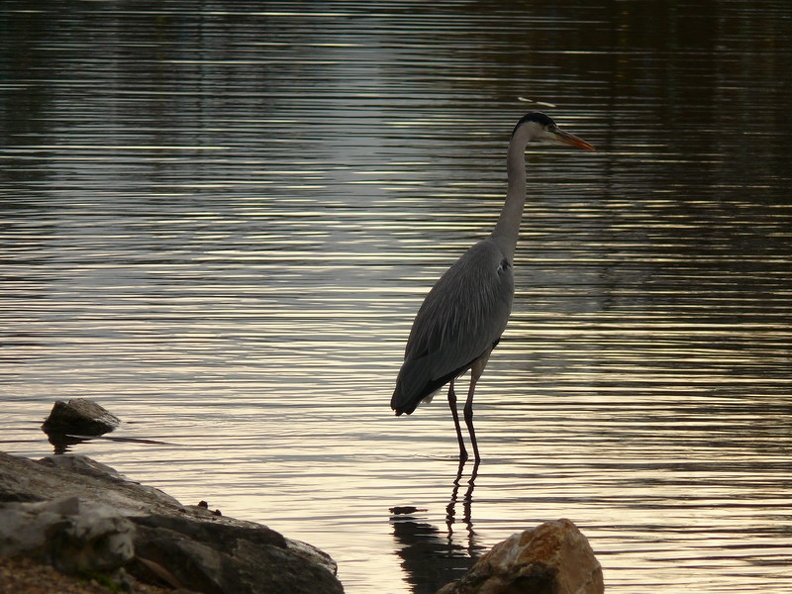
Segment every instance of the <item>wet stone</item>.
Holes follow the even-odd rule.
[[[604,590],[602,567],[596,558],[586,538],[572,522],[566,519],[547,522],[514,535],[496,545],[487,553],[481,557],[464,577],[441,588],[436,594],[602,594]]]
[[[66,435],[97,436],[115,430],[121,423],[120,419],[92,400],[84,399],[72,399],[67,402],[63,401],[56,401],[49,416],[42,425],[42,430],[49,435]]]

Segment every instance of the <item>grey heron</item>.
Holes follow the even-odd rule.
[[[406,346],[404,360],[397,378],[391,404],[397,415],[411,414],[422,400],[428,399],[448,382],[448,401],[452,414],[459,446],[460,465],[468,459],[459,420],[454,382],[463,373],[470,370],[470,382],[464,409],[464,417],[477,465],[480,457],[473,425],[473,398],[476,385],[483,372],[492,351],[499,341],[510,316],[514,292],[513,262],[526,195],[525,150],[530,142],[541,142],[567,145],[590,151],[596,150],[589,143],[560,129],[550,117],[540,112],[531,112],[520,119],[512,131],[507,154],[508,187],[505,202],[492,234],[471,247],[441,277],[427,295],[415,318]]]

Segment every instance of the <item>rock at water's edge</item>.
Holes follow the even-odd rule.
[[[52,564],[64,573],[85,574],[112,572],[131,561],[135,553],[134,545],[135,525],[109,506],[81,501],[78,497],[67,497],[48,501],[29,503],[12,502],[0,504],[3,520],[0,524],[0,556],[24,555],[39,561]]]
[[[115,430],[122,421],[98,404],[88,399],[72,399],[67,402],[61,401],[56,401],[49,416],[42,425],[42,430],[49,435],[64,435],[97,436]]]
[[[0,535],[6,554],[26,552],[37,558],[44,558],[67,570],[90,570],[120,566],[135,574],[144,565],[176,587],[216,594],[272,594],[286,592],[297,594],[343,594],[343,588],[335,575],[336,565],[328,555],[310,545],[289,539],[263,525],[217,515],[199,506],[184,506],[159,490],[132,482],[110,468],[83,456],[52,456],[36,461],[0,453],[0,512],[4,524],[15,528]],[[104,559],[92,557],[105,539],[114,543],[113,554]],[[38,527],[49,526],[44,532],[54,536],[51,540],[38,539]],[[135,559],[126,563],[128,538],[133,546]],[[6,537],[23,535],[15,544]]]
[[[459,580],[448,584],[439,590],[436,594],[603,594],[604,588],[602,569],[585,537],[570,520],[562,519],[544,523],[537,527],[512,536],[496,545],[478,560],[468,573]]]

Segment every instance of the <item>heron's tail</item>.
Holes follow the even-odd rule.
[[[396,386],[391,401],[391,408],[395,411],[397,416],[404,414],[410,415],[421,402],[425,400],[451,379],[453,375],[433,380],[429,362],[425,356],[417,359],[407,360],[403,364],[396,381]]]

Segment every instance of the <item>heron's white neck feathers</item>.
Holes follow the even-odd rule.
[[[498,245],[509,262],[513,261],[516,245],[518,239],[521,219],[526,197],[526,185],[525,152],[527,145],[532,139],[541,137],[544,132],[541,126],[533,122],[528,122],[516,128],[510,141],[507,156],[507,166],[508,186],[506,200],[494,230],[491,235],[491,239]]]

